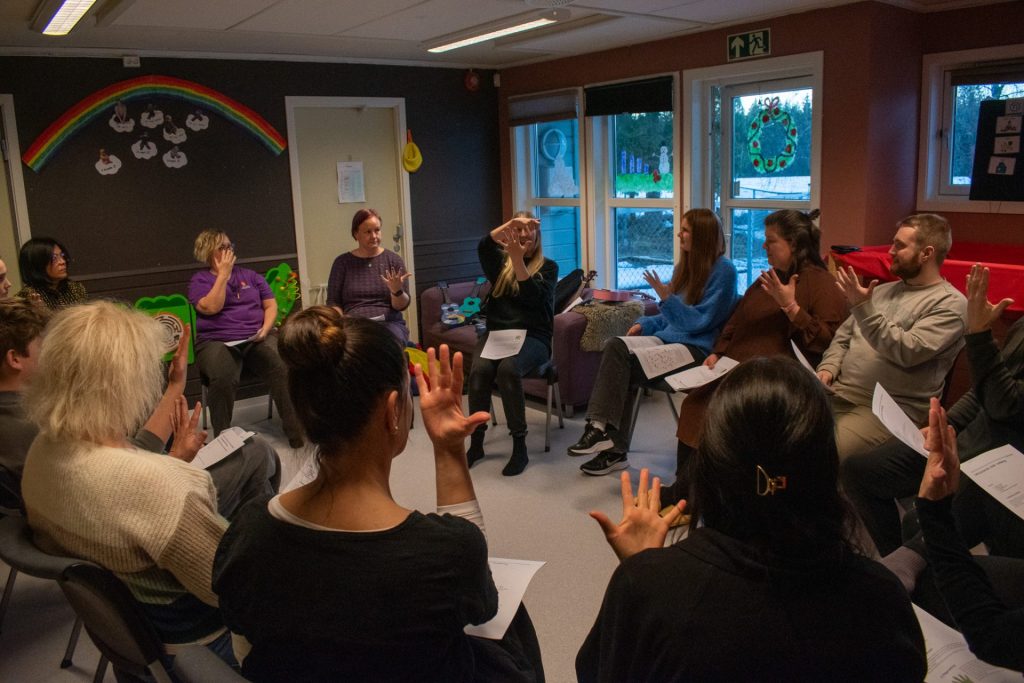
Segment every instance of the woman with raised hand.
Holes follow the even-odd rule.
[[[611,578],[599,616],[575,660],[580,682],[646,681],[847,680],[923,681],[927,668],[924,640],[907,595],[893,573],[861,554],[853,542],[854,519],[837,486],[838,457],[829,402],[819,381],[793,359],[774,357],[747,361],[727,375],[710,403],[704,437],[695,457],[688,537],[669,547],[661,547],[681,504],[661,518],[660,483],[656,477],[649,491],[645,472],[634,498],[627,473],[623,473],[623,520],[617,525],[594,512],[621,563]]]
[[[481,268],[492,286],[483,311],[487,321],[487,332],[479,338],[469,378],[469,406],[471,411],[487,411],[490,405],[492,388],[497,386],[513,443],[512,454],[501,474],[514,477],[523,472],[528,463],[526,443],[527,428],[522,378],[550,360],[554,322],[554,292],[558,277],[558,265],[544,256],[541,244],[540,222],[528,212],[517,212],[511,220],[494,229],[479,242],[478,251]],[[524,330],[523,343],[516,353],[495,359],[481,358],[491,334],[506,330]],[[484,456],[483,442],[487,426],[485,421],[472,433],[468,457],[470,467]]]
[[[217,551],[213,583],[229,628],[252,644],[243,664],[243,674],[252,681],[337,680],[407,681],[537,680],[542,676],[533,628],[523,610],[501,642],[468,637],[463,627],[491,620],[497,610],[497,592],[489,571],[483,521],[465,459],[465,437],[489,417],[485,411],[466,416],[461,408],[462,356],[450,358],[447,346],[428,351],[428,378],[417,365],[416,374],[423,424],[433,446],[436,477],[437,514],[424,514],[400,505],[390,494],[391,463],[407,446],[413,411],[405,356],[384,327],[364,319],[345,317],[332,307],[318,306],[297,313],[282,327],[280,349],[289,371],[289,390],[307,435],[316,447],[319,473],[313,482],[273,498],[252,503],[240,512]]]
[[[654,335],[664,342],[685,344],[697,363],[704,359],[721,327],[732,311],[736,300],[736,269],[724,255],[725,246],[721,223],[717,215],[708,209],[694,209],[685,213],[680,222],[680,257],[670,282],[664,285],[654,273],[645,273],[645,278],[659,297],[659,314],[642,317],[628,330],[627,336]],[[628,467],[627,454],[632,434],[633,404],[638,387],[648,380],[637,359],[621,339],[613,338],[605,346],[588,408],[586,427],[578,442],[567,449],[570,456],[597,454],[579,468],[586,474],[597,476]]]
[[[304,446],[301,429],[287,395],[285,368],[279,356],[274,328],[278,310],[275,298],[263,276],[236,263],[235,245],[224,231],[207,228],[195,239],[193,254],[196,260],[208,267],[194,274],[189,283],[188,298],[196,311],[196,362],[202,376],[208,384],[207,396],[214,436],[231,426],[236,392],[244,365],[266,383],[280,414],[284,431],[292,448]]]
[[[86,301],[87,293],[83,284],[69,279],[68,268],[71,258],[66,248],[57,240],[47,237],[38,237],[29,240],[21,248],[19,255],[19,264],[23,286],[17,295],[36,303],[42,303],[52,312]]]
[[[763,245],[770,266],[748,289],[723,328],[704,364],[713,368],[720,357],[725,356],[740,362],[756,357],[778,355],[794,357],[793,344],[813,367],[828,347],[837,328],[848,316],[848,305],[820,256],[820,228],[813,222],[821,215],[817,209],[808,213],[787,209],[773,212],[765,218],[765,241]],[[664,492],[665,501],[673,502],[686,497],[688,492],[687,461],[700,440],[707,404],[719,383],[711,382],[688,393],[679,411],[676,482]]]
[[[381,216],[375,209],[360,209],[352,218],[351,234],[359,246],[336,257],[331,269],[326,296],[327,305],[338,307],[346,315],[372,319],[386,326],[403,347],[408,340],[409,331],[402,314],[411,303],[407,281],[413,274],[406,272],[405,263],[398,254],[381,246]]]

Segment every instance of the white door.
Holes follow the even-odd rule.
[[[21,162],[13,106],[13,97],[9,95],[0,95],[0,150],[2,150],[3,162],[0,166],[0,257],[6,265],[12,283],[11,296],[21,287],[18,265],[19,246],[29,239],[28,221],[21,168]]]
[[[332,263],[337,256],[358,246],[351,235],[351,218],[361,208],[374,208],[381,214],[383,246],[396,252],[402,257],[409,272],[415,273],[410,219],[408,174],[401,165],[405,134],[404,98],[321,98],[287,97],[286,104],[299,275],[305,304],[322,303],[322,293],[327,283]],[[365,201],[340,203],[338,162],[361,162]],[[405,315],[412,337],[418,338],[415,295]],[[409,286],[415,288],[414,278]]]

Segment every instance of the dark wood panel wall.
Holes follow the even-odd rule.
[[[23,165],[32,235],[51,235],[66,243],[74,258],[71,270],[96,295],[128,299],[183,290],[197,265],[191,257],[193,237],[205,226],[223,227],[239,245],[239,256],[261,272],[283,260],[297,266],[288,151],[276,157],[245,131],[211,114],[211,130],[196,134],[181,146],[190,163],[180,170],[167,169],[159,157],[146,162],[136,161],[129,148],[142,130],[138,119],[146,99],[127,105],[137,124],[133,133],[117,135],[108,124],[109,114],[99,117],[68,141],[39,173]],[[103,87],[142,75],[161,75],[190,80],[216,90],[251,108],[286,136],[285,96],[404,97],[408,123],[425,161],[410,178],[417,292],[440,280],[470,279],[479,273],[474,247],[479,235],[502,220],[496,92],[490,71],[482,73],[479,92],[467,92],[461,69],[273,61],[142,58],[142,69],[124,69],[120,59],[57,57],[0,57],[0,92],[13,94],[21,152],[68,108]],[[116,175],[102,176],[94,168],[101,146],[122,159],[122,168]],[[171,113],[180,127],[194,105],[154,97],[153,103]],[[150,132],[162,155],[169,147],[159,128]]]

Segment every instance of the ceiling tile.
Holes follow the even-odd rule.
[[[389,15],[421,4],[423,0],[373,0],[369,2],[353,2],[341,3],[336,0],[281,0],[269,8],[234,27],[239,30],[316,35],[332,35],[374,21],[386,19]]]
[[[528,7],[524,4],[498,0],[428,0],[406,10],[395,13],[385,18],[362,25],[344,33],[348,36],[409,40],[421,42],[470,29],[483,24],[540,10]]]
[[[229,0],[231,2],[203,0],[135,0],[112,24],[116,26],[135,26],[189,28],[211,30],[224,30],[250,17],[254,14],[274,4],[275,0]]]

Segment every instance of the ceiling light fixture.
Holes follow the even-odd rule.
[[[43,0],[31,24],[32,29],[47,35],[63,36],[68,34],[97,1],[94,0],[47,0]]]
[[[434,53],[440,53],[537,28],[560,21],[568,19],[570,15],[569,11],[565,9],[555,9],[536,14],[522,15],[513,19],[514,23],[505,22],[480,26],[470,30],[448,35],[425,44],[427,51]]]

